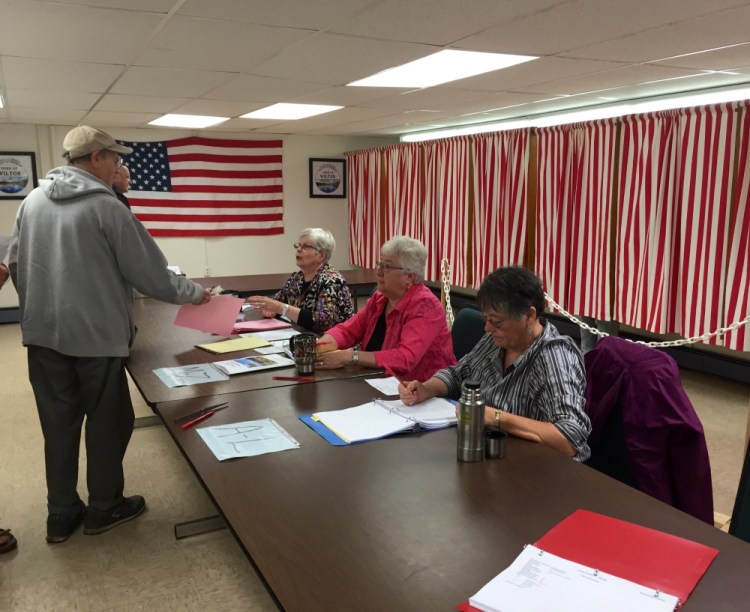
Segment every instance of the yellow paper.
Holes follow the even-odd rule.
[[[270,346],[271,342],[252,336],[238,338],[199,345],[195,345],[199,348],[215,354],[222,354],[226,353],[253,349],[261,347]]]

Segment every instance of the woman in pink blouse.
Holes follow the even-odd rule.
[[[426,380],[439,369],[455,364],[451,338],[443,309],[438,299],[423,283],[427,252],[421,243],[409,237],[399,236],[392,238],[382,246],[380,260],[377,264],[377,289],[366,305],[350,319],[332,328],[320,338],[317,369],[341,368],[349,364],[385,369],[400,379]]]

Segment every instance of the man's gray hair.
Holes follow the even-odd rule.
[[[334,237],[329,231],[321,228],[306,228],[300,232],[300,237],[307,237],[312,245],[316,248],[317,251],[324,254],[325,258],[325,264],[329,261],[333,254],[336,244]]]
[[[415,282],[420,283],[424,281],[427,251],[424,245],[420,242],[410,237],[404,236],[394,236],[382,245],[381,250],[382,254],[398,257],[400,264],[404,272],[415,274]]]

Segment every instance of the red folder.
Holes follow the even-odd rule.
[[[538,548],[567,559],[613,575],[678,597],[681,603],[685,601],[718,553],[717,549],[662,532],[585,510],[577,510],[553,528],[535,543]]]
[[[718,553],[717,549],[662,532],[585,510],[577,510],[549,531],[535,543],[538,548],[566,559],[677,597],[683,604]],[[466,602],[455,608],[467,612],[477,610]]]

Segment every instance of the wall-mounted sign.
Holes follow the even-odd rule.
[[[0,199],[18,199],[25,198],[38,184],[36,171],[35,156],[34,152],[0,152]]]

